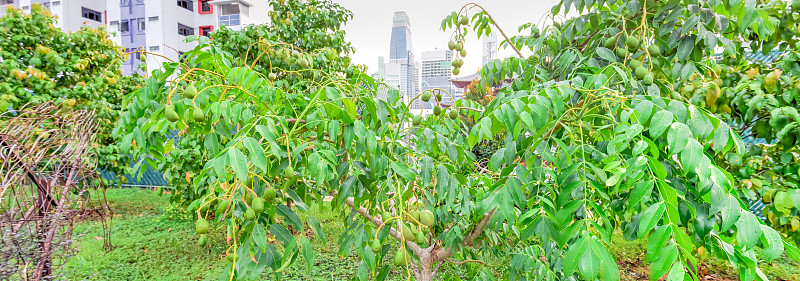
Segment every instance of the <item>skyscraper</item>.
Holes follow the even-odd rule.
[[[493,31],[490,35],[483,37],[482,43],[483,47],[482,65],[484,65],[491,61],[497,59],[498,43],[497,33]]]
[[[447,50],[437,50],[435,51],[430,51],[422,52],[421,83],[420,91],[423,91],[435,89],[441,89],[453,94],[450,80],[452,71],[453,51]],[[450,95],[443,93],[442,104],[453,104],[453,100],[451,99]],[[432,102],[422,104],[424,109],[428,109],[432,108]]]
[[[419,86],[418,70],[415,64],[411,40],[410,20],[407,14],[403,11],[394,12],[392,31],[391,35],[389,63],[385,67],[385,73],[386,83],[400,91],[404,97],[404,101],[407,102],[419,93]],[[411,107],[415,109],[420,107]]]

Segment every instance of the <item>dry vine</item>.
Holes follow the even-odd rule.
[[[0,279],[8,279],[17,275],[20,280],[40,280],[53,279],[57,268],[76,252],[72,242],[72,228],[75,221],[82,217],[98,217],[104,227],[104,247],[111,249],[106,217],[111,214],[102,191],[96,188],[103,183],[93,166],[87,165],[87,159],[91,159],[88,150],[94,139],[97,126],[93,112],[73,110],[50,102],[37,105],[27,105],[19,110],[10,110],[0,115]]]

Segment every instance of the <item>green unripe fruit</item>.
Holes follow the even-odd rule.
[[[284,175],[286,178],[290,178],[294,177],[295,173],[293,168],[291,167],[293,166],[287,166],[285,170],[284,171]]]
[[[379,240],[375,239],[376,240],[373,240],[371,245],[370,246],[374,254],[375,253],[379,253],[381,250],[382,246]]]
[[[442,98],[442,94],[440,93],[436,93],[435,98],[437,102],[441,102]]]
[[[427,210],[422,210],[420,213],[420,220],[422,224],[428,227],[430,227],[434,224],[435,220],[434,214],[431,211]]]
[[[179,117],[178,113],[175,111],[174,106],[170,105],[170,106],[166,108],[165,113],[166,119],[169,121],[174,123],[174,122],[178,121]]]
[[[461,18],[459,23],[462,25],[467,25],[469,22],[469,18],[465,15],[464,14]]]
[[[642,66],[635,68],[635,77],[638,79],[643,79],[644,77],[648,72],[646,68]]]
[[[607,38],[604,42],[604,47],[609,49],[613,49],[616,45],[616,37],[612,37],[614,36]]]
[[[455,48],[456,51],[461,51],[463,48],[463,44],[461,42],[457,42],[459,43],[456,43]]]
[[[615,53],[619,58],[623,58],[627,57],[628,53],[627,49],[625,47],[621,47],[616,49],[615,48]]]
[[[157,186],[156,192],[158,196],[162,196],[163,194],[163,187],[159,186],[158,188]]]
[[[276,190],[273,188],[269,188],[265,190],[264,194],[264,198],[269,201],[275,199],[276,195]]]
[[[415,223],[419,221],[419,211],[415,210],[413,212],[412,210],[409,214],[410,217]]]
[[[298,60],[298,64],[299,63],[301,67],[306,68],[310,65],[309,64],[308,61],[304,58],[302,58]]]
[[[626,39],[626,44],[628,48],[629,49],[633,50],[637,50],[640,44],[640,42],[637,38],[632,36],[628,36]]]
[[[653,75],[650,73],[646,73],[642,81],[643,85],[648,86],[652,85],[654,81],[653,82],[654,78]]]
[[[208,222],[208,221],[203,218],[201,218],[196,221],[196,230],[198,234],[205,234],[209,232],[210,226]]]
[[[466,50],[467,49],[461,49],[459,54],[460,54],[461,57],[465,57],[467,53]]]
[[[252,208],[248,208],[245,212],[245,218],[248,220],[253,220],[255,217],[255,212]]]
[[[415,243],[419,245],[423,245],[425,242],[424,234],[422,232],[419,232],[415,233]]]
[[[458,75],[460,74],[460,68],[456,67],[452,69],[452,74],[457,76]]]
[[[300,56],[300,53],[298,51],[294,50],[293,49],[292,54],[291,52],[292,57],[297,58],[301,57]]]
[[[424,102],[428,102],[430,100],[431,96],[431,92],[429,91],[425,91],[421,96],[422,101]]]
[[[449,111],[449,115],[450,119],[453,119],[454,120],[458,118],[458,114],[459,115],[457,110],[453,109],[452,109],[450,110]]]
[[[391,218],[392,216],[390,212],[386,211],[385,210],[382,214],[382,220],[385,222]]]
[[[433,110],[434,115],[438,116],[441,112],[442,109],[441,108],[439,105],[436,105]]]
[[[404,240],[410,240],[415,239],[414,232],[409,228],[407,224],[403,223],[402,226],[402,236]]]
[[[199,122],[203,122],[205,117],[204,115],[204,111],[203,110],[199,108],[195,108],[193,112],[193,117],[194,121]]]
[[[418,115],[415,115],[413,118],[413,122],[412,122],[414,126],[416,126],[420,125],[422,120],[422,116]]]
[[[393,264],[396,266],[400,266],[404,263],[405,257],[404,253],[402,249],[399,249],[393,259]]]
[[[183,97],[189,99],[193,99],[197,94],[197,90],[193,84],[190,84],[184,89],[182,93]]]
[[[272,80],[276,80],[277,78],[276,74],[274,73],[269,73],[268,76],[269,79]]]
[[[262,213],[264,210],[264,203],[262,198],[258,197],[257,197],[252,200],[251,206],[254,212],[258,213]],[[273,196],[274,198],[274,193]]]
[[[629,61],[629,67],[633,69],[637,69],[639,67],[643,66],[642,62],[638,60],[634,59]]]
[[[456,46],[456,43],[452,40],[451,39],[448,43],[448,49],[450,50],[454,50]]]
[[[645,84],[643,85],[647,86],[653,85],[653,75],[652,73],[648,73],[644,75],[644,78],[642,78],[642,84]]]
[[[647,50],[651,57],[656,57],[661,56],[661,52],[660,48],[656,45],[650,45]]]
[[[207,243],[207,237],[204,235],[203,235],[199,238],[198,242],[198,246],[201,247],[205,246]]]
[[[217,207],[216,212],[216,213],[221,214],[225,212],[227,210],[230,203],[230,201],[221,201]]]
[[[234,256],[232,253],[230,256],[229,254],[226,258],[228,262],[233,262],[234,260]]]
[[[454,60],[451,62],[451,66],[455,68],[455,67],[459,67],[458,62],[458,60]]]

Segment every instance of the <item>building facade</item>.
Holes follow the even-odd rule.
[[[178,61],[183,53],[190,50],[196,46],[195,42],[189,43],[185,42],[187,35],[208,36],[216,29],[223,25],[227,26],[233,29],[240,29],[242,25],[266,23],[266,17],[269,7],[267,0],[187,0],[165,1],[127,0],[108,0],[108,13],[109,31],[114,32],[112,39],[123,47],[126,52],[145,51],[161,55],[173,61]],[[123,69],[126,75],[141,70],[141,53],[132,53],[124,64]],[[146,70],[150,70],[160,68],[162,63],[168,60],[158,56],[148,56],[146,62]],[[254,11],[263,16],[250,16]]]
[[[419,93],[419,71],[414,57],[412,45],[410,23],[408,15],[404,11],[394,12],[390,46],[390,51],[389,62],[384,66],[385,82],[392,87],[400,91],[403,96],[404,101],[407,103],[415,96]],[[421,108],[416,107],[412,104],[412,108]]]
[[[267,23],[267,14],[270,8],[267,0],[185,0],[167,1],[143,0],[0,0],[0,15],[4,14],[7,7],[14,7],[28,13],[33,5],[38,3],[49,9],[57,18],[55,26],[67,32],[74,32],[85,26],[96,28],[106,25],[112,40],[123,48],[125,52],[146,51],[163,56],[177,62],[181,54],[195,47],[197,43],[185,43],[186,36],[197,35],[207,36],[216,29],[223,25],[236,30],[241,29],[242,25]],[[143,70],[139,67],[143,62],[141,53],[131,53],[123,65],[123,71],[126,75]],[[160,68],[162,63],[168,60],[158,56],[147,56],[145,71]]]
[[[498,39],[495,31],[489,35],[483,37],[482,42],[482,65],[485,65],[493,60],[497,59],[498,45]]]
[[[452,62],[454,58],[454,53],[450,50],[437,50],[431,51],[421,52],[421,84],[420,91],[439,89],[443,90],[453,95],[452,86],[450,81],[452,77]],[[452,105],[454,101],[448,94],[443,93],[442,104],[448,104]],[[427,103],[422,103],[423,109],[431,109],[434,103],[431,101]]]

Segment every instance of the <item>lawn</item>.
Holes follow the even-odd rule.
[[[107,198],[114,212],[111,228],[111,239],[114,249],[109,253],[104,252],[100,223],[96,221],[85,221],[76,226],[75,233],[80,249],[79,253],[67,262],[62,271],[62,279],[71,280],[219,280],[227,263],[224,256],[226,246],[222,231],[213,231],[209,237],[209,244],[202,248],[197,245],[198,236],[194,231],[194,224],[191,216],[171,208],[165,197],[159,197],[153,191],[137,189],[112,189],[107,191]],[[284,276],[283,280],[341,280],[351,278],[357,270],[358,264],[355,253],[341,258],[338,253],[337,239],[345,230],[340,217],[335,212],[318,210],[314,207],[318,220],[323,223],[327,238],[325,243],[318,239],[313,239],[313,246],[317,252],[316,263],[310,274],[306,276],[304,263],[298,262]],[[611,248],[617,258],[623,280],[648,280],[647,269],[644,259],[645,246],[643,242],[627,241],[616,235]],[[762,269],[773,280],[800,280],[800,266],[784,256],[771,263],[765,263]],[[734,270],[724,263],[712,258],[706,258],[700,270],[707,280],[739,280]],[[389,280],[405,280],[404,272],[399,272],[396,267]]]

